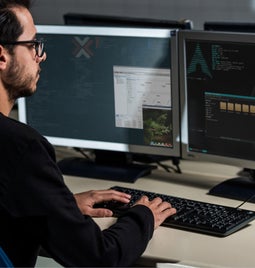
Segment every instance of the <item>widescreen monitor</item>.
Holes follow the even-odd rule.
[[[180,82],[182,106],[183,118],[182,126],[185,137],[182,138],[183,142],[183,157],[189,159],[211,161],[254,169],[255,165],[255,78],[254,73],[255,67],[255,63],[253,55],[255,55],[255,35],[242,33],[233,33],[206,31],[183,31],[180,35],[179,52],[180,50]],[[247,198],[251,198],[255,193],[254,177],[251,178],[239,178],[224,182],[211,190],[210,193],[243,200]]]
[[[96,152],[96,160],[111,162],[113,155],[117,155],[112,164],[113,168],[118,166],[117,160],[121,158],[119,154],[124,155],[125,161],[135,156],[148,155],[163,156],[168,158],[180,156],[179,132],[178,59],[177,44],[177,30],[142,29],[103,27],[47,26],[37,26],[38,32],[38,38],[44,38],[46,45],[47,61],[41,64],[42,70],[36,93],[32,97],[19,99],[19,116],[20,120],[34,127],[54,145],[92,149]],[[91,166],[88,171],[92,172]],[[103,157],[99,157],[103,152]]]
[[[63,15],[64,19],[64,23],[67,25],[71,25],[82,26],[80,25],[89,26],[96,26],[105,27],[103,26],[110,27],[108,26],[117,27],[152,28],[175,29],[193,29],[193,22],[188,19],[173,20],[167,19],[159,19],[136,17],[129,17],[113,15],[92,14],[80,13],[67,13]]]

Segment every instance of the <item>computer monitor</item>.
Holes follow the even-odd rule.
[[[255,75],[254,77],[255,63],[253,56],[255,53],[255,35],[242,33],[233,33],[206,31],[182,31],[180,35],[179,49],[180,53],[180,67],[181,109],[183,113],[182,132],[187,135],[183,138],[183,158],[197,160],[212,161],[247,168],[255,168]],[[255,184],[254,177],[250,178],[244,177],[245,178],[238,177],[235,179],[226,181],[210,190],[210,194],[218,195],[243,200],[250,198],[255,194]]]
[[[178,159],[180,155],[179,132],[178,58],[177,45],[177,30],[171,30],[99,27],[53,26],[37,25],[38,37],[46,40],[46,46],[47,60],[41,64],[42,70],[36,93],[32,97],[20,99],[18,103],[20,120],[32,126],[48,139],[53,145],[93,149],[96,154],[95,162],[79,160],[81,165],[76,161],[62,161],[60,165],[63,172],[90,177],[115,178],[120,179],[134,180],[141,175],[147,174],[154,166],[145,164],[146,170],[143,165],[136,166],[134,162],[140,161],[142,156],[151,156]]]
[[[221,21],[206,21],[204,24],[204,30],[209,31],[216,31],[235,32],[241,32],[254,33],[255,31],[255,23],[251,22],[239,22]]]
[[[148,18],[128,17],[112,15],[88,14],[82,13],[84,14],[76,13],[67,13],[63,15],[64,19],[64,23],[67,25],[71,25],[82,26],[80,25],[89,26],[103,26],[110,27],[108,26],[119,27],[151,28],[178,29],[193,29],[193,23],[191,20],[187,19],[176,20],[158,19]]]

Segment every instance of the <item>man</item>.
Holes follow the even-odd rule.
[[[92,206],[100,201],[114,200],[126,203],[130,201],[130,196],[116,191],[108,190],[86,192],[73,195],[64,183],[62,175],[56,164],[54,150],[47,140],[30,127],[8,117],[16,99],[20,97],[32,95],[35,91],[40,72],[40,63],[46,60],[46,54],[43,49],[43,42],[36,40],[36,29],[31,15],[29,11],[29,0],[0,0],[0,159],[1,163],[0,178],[0,244],[15,266],[23,267],[34,266],[41,246],[58,262],[64,266],[82,267],[87,266],[130,266],[143,252],[155,229],[169,216],[176,212],[169,203],[163,202],[159,198],[149,201],[147,197],[143,197],[124,216],[120,217],[114,225],[102,232],[90,216],[112,216],[112,212],[106,209],[96,209]]]

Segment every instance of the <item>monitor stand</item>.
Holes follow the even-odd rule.
[[[104,150],[95,150],[95,159],[94,161],[86,159],[85,157],[76,157],[66,158],[58,162],[58,165],[63,174],[66,175],[78,176],[88,178],[93,178],[109,180],[125,182],[134,182],[140,177],[150,174],[153,169],[157,168],[157,166],[150,164],[134,163],[132,156],[133,155],[129,153],[108,151]]]
[[[239,173],[240,177],[229,179],[215,186],[211,189],[210,190],[208,194],[222,197],[234,199],[244,201],[255,203],[255,170],[251,169],[243,169],[243,171]]]

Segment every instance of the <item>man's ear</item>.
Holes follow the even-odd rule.
[[[7,62],[8,54],[5,48],[1,45],[0,46],[0,70],[4,70],[6,68]]]

